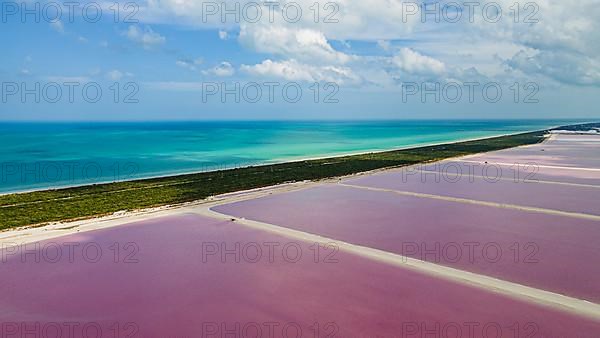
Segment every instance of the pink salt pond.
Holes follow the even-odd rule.
[[[600,267],[597,263],[600,258],[600,221],[582,219],[408,196],[332,184],[294,192],[276,195],[215,207],[215,211],[226,214],[264,222],[307,232],[342,241],[382,250],[490,276],[593,301],[600,301]]]
[[[414,171],[410,169],[400,169],[344,180],[344,183],[358,186],[430,194],[483,201],[557,210],[568,212],[581,213],[600,216],[600,186],[559,185],[532,182],[524,178],[528,175],[522,172],[521,179],[514,181],[514,172],[508,172],[505,166],[500,175],[497,167],[493,167],[483,176],[469,176],[468,171],[464,170],[464,176],[458,176],[448,171],[455,167],[440,167],[426,166],[427,171]],[[539,176],[533,175],[531,180]],[[461,171],[454,169],[456,173]]]
[[[551,166],[596,169],[600,168],[600,135],[554,135],[552,139],[548,140],[543,143],[524,147],[513,148],[489,153],[480,154],[468,157],[469,160],[508,163],[518,163],[531,162],[536,163],[541,166]]]
[[[420,337],[426,332],[457,332],[464,337],[472,328],[476,336],[531,337],[595,337],[600,330],[599,323],[554,310],[507,298],[500,295],[438,279],[338,251],[330,260],[319,254],[316,260],[310,243],[297,242],[227,222],[189,215],[152,220],[124,226],[74,235],[3,253],[0,310],[2,337],[22,337],[27,332],[36,336],[58,332],[64,337],[72,331],[74,337],[226,337],[302,337]],[[266,245],[274,248],[273,257],[266,253]],[[260,259],[257,248],[265,249]],[[59,247],[65,256],[58,258]]]
[[[501,162],[506,164],[498,164],[498,162],[466,162],[459,159],[436,162],[432,164],[424,164],[400,169],[405,176],[415,176],[423,182],[439,180],[444,180],[454,182],[472,182],[476,179],[482,179],[489,183],[503,181],[508,183],[519,184],[527,188],[527,185],[539,184],[568,183],[566,184],[553,184],[558,188],[571,184],[597,186],[600,190],[600,170],[576,170],[572,168],[543,166],[534,161],[526,159],[522,162]]]

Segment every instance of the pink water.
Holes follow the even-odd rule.
[[[344,180],[344,183],[361,186],[438,195],[499,203],[503,203],[558,210],[562,211],[600,215],[600,188],[563,185],[559,186],[548,184],[528,182],[521,180],[514,181],[513,177],[514,173],[502,170],[505,178],[510,180],[498,180],[497,168],[490,168],[486,176],[460,177],[461,179],[450,173],[443,175],[444,171],[449,169],[434,169],[437,173],[413,173],[409,174],[401,169]]]
[[[229,215],[266,222],[321,235],[326,237],[383,250],[491,276],[594,301],[600,301],[600,245],[600,222],[574,218],[405,196],[392,193],[359,189],[331,184],[300,191],[272,196],[217,207],[213,209]]]
[[[3,279],[0,288],[0,319],[3,337],[24,335],[23,322],[27,323],[28,332],[56,327],[63,327],[63,337],[70,322],[76,336],[97,336],[91,328],[101,330],[104,337],[143,337],[225,337],[226,332],[234,332],[230,337],[258,336],[267,337],[271,329],[275,336],[325,337],[332,332],[334,337],[419,337],[426,330],[462,330],[463,337],[472,325],[478,337],[484,330],[499,330],[504,337],[594,337],[600,330],[600,324],[559,312],[508,299],[499,295],[447,282],[340,252],[333,256],[337,262],[324,262],[324,256],[316,263],[308,243],[299,243],[227,222],[187,215],[153,220],[125,226],[64,237],[52,242],[61,245],[75,241],[81,245],[93,243],[104,249],[115,244],[136,243],[137,250],[126,250],[116,257],[106,250],[97,263],[86,262],[76,252],[71,263],[67,258],[51,264],[49,254],[36,261],[32,253],[22,262],[19,255],[11,255],[1,266]],[[234,257],[202,256],[204,243],[224,243],[230,248],[266,242],[290,246],[290,242],[299,245],[304,253],[295,264],[278,256],[253,263],[247,261],[257,255],[243,255],[237,264]],[[44,242],[42,247],[48,247],[51,242]],[[299,327],[301,335],[294,333]]]

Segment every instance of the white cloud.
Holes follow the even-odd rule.
[[[118,70],[110,70],[106,75],[106,76],[109,80],[118,81],[124,76],[124,74]]]
[[[193,60],[187,59],[180,59],[176,61],[176,65],[180,67],[188,69],[192,71],[196,71],[197,69],[196,65],[197,66],[202,64],[203,63],[203,59],[201,58],[197,58]]]
[[[222,22],[220,12],[214,15],[209,15],[206,5],[213,6],[215,5],[220,6],[221,2],[197,0],[150,0],[140,4],[139,11],[137,16],[142,22],[152,23],[167,24],[176,22],[177,24],[196,28],[230,28],[236,26],[236,24],[229,24]],[[248,0],[235,1],[243,6]],[[231,14],[230,20],[234,21],[234,18]],[[234,4],[228,4],[230,9]]]
[[[385,40],[378,40],[377,43],[378,47],[385,51],[389,51],[391,47],[391,43],[389,41]]]
[[[274,9],[273,22],[270,22],[269,7],[263,4],[260,20],[257,24],[268,24],[279,27],[294,27],[298,29],[306,28],[322,31],[328,39],[344,40],[367,39],[389,39],[406,37],[419,19],[418,15],[408,16],[407,20],[403,20],[403,7],[412,6],[414,1],[394,0],[374,0],[368,1],[340,0],[333,2],[319,2],[318,16],[315,21],[314,0],[282,0],[275,2],[279,5]],[[240,5],[240,21],[233,15],[228,15],[222,20],[222,10],[218,8],[216,14],[208,15],[207,6],[225,6],[229,9],[233,8],[233,4],[223,5],[219,2],[198,0],[153,0],[145,3],[140,9],[139,17],[145,22],[154,23],[174,23],[195,27],[228,29],[239,26],[239,21],[250,23],[244,17],[243,7],[250,4],[253,12],[253,4],[263,2],[252,0],[242,0],[234,2]],[[295,6],[299,5],[302,10],[302,15],[298,22],[292,23],[291,18],[282,16],[282,8],[289,4]],[[294,9],[289,9],[289,16],[294,17]],[[253,17],[253,13],[248,13],[248,17]]]
[[[65,33],[64,25],[63,25],[62,21],[58,20],[57,20],[50,23],[51,28],[58,32],[62,34]]]
[[[221,77],[227,77],[232,76],[235,72],[235,70],[232,65],[228,62],[224,61],[225,62],[222,62],[217,66],[207,70],[203,71],[203,74],[208,75],[215,75]]]
[[[143,30],[136,26],[131,25],[128,29],[124,34],[128,39],[143,46],[146,49],[150,49],[162,45],[166,42],[166,38],[155,32],[149,27],[147,27]]]
[[[581,0],[574,4],[566,1],[560,2],[545,0],[538,0],[533,3],[536,7],[524,8],[524,4],[520,4],[520,13],[519,22],[515,22],[509,18],[500,21],[496,24],[481,22],[478,26],[485,34],[502,40],[509,39],[528,47],[540,50],[549,50],[566,49],[583,53],[600,52],[600,46],[597,42],[600,38],[600,21],[596,19],[600,16],[600,8],[596,0]],[[515,4],[513,0],[500,0],[501,7],[507,8],[506,13],[510,12],[509,8]],[[527,18],[538,21],[530,24],[522,22]]]
[[[393,56],[392,60],[393,64],[403,71],[410,74],[439,75],[443,73],[447,69],[443,62],[428,56],[423,55],[409,48],[401,48],[398,53]]]
[[[239,38],[242,43],[251,48],[260,52],[274,54],[301,60],[308,62],[317,61],[322,62],[345,63],[351,60],[352,56],[346,54],[335,50],[329,43],[323,33],[319,31],[311,29],[300,29],[284,27],[279,27],[271,25],[243,25]]]
[[[336,6],[325,8],[321,2],[318,20],[314,21],[313,0],[281,0],[280,7],[293,1],[301,6],[304,14],[298,22],[290,23],[283,19],[280,9],[275,12],[275,21],[271,23],[266,6],[259,22],[253,23],[242,20],[241,24],[236,23],[233,15],[228,16],[228,22],[223,23],[219,14],[203,19],[203,7],[210,1],[194,0],[151,0],[140,11],[140,19],[147,23],[158,22],[217,29],[222,39],[225,32],[239,30],[239,42],[251,50],[266,54],[265,58],[291,60],[316,67],[347,67],[360,74],[366,71],[365,64],[369,63],[368,73],[380,74],[392,64],[400,72],[427,76],[483,74],[488,77],[499,77],[515,75],[548,76],[562,83],[574,85],[596,84],[600,51],[600,7],[595,0],[582,0],[577,2],[541,0],[530,3],[519,3],[519,21],[513,19],[515,0],[497,0],[502,9],[502,17],[498,23],[484,21],[482,3],[475,7],[474,23],[470,22],[467,8],[463,8],[462,19],[456,23],[445,22],[435,23],[431,16],[422,24],[420,8],[414,8],[414,1],[394,0],[375,0],[367,1],[341,0],[335,1]],[[343,41],[375,41],[382,50],[395,53],[392,59],[379,59],[375,62],[365,61],[368,57],[354,51],[339,52],[330,45],[332,40]],[[399,51],[395,51],[389,40],[408,41]],[[525,18],[532,17],[538,19],[538,23],[524,23]],[[517,55],[522,50],[532,59],[528,61]],[[326,16],[335,19],[338,23],[324,23]],[[415,10],[414,15],[406,16],[408,9]],[[553,62],[547,67],[537,67],[545,62]],[[240,7],[252,1],[241,0]]]
[[[196,69],[196,67],[192,63],[187,60],[177,60],[176,63],[176,65],[180,67],[189,69],[190,70],[195,71]]]
[[[512,68],[522,71],[526,74],[534,76],[542,74],[551,78],[559,82],[575,85],[583,85],[600,86],[600,61],[592,58],[561,52],[557,52],[541,51],[529,56],[525,51],[520,51],[507,61],[507,65]]]
[[[249,74],[269,77],[282,78],[291,81],[315,81],[311,71],[304,65],[298,64],[295,60],[279,62],[274,62],[268,59],[259,64],[253,65],[242,65],[241,70]]]
[[[357,84],[362,81],[349,67],[325,66],[315,66],[301,63],[295,60],[280,61],[278,62],[268,59],[259,64],[253,65],[242,65],[241,70],[249,74],[272,78],[283,79],[289,81],[318,82],[334,82],[341,85],[348,84]]]
[[[485,43],[500,46],[513,45],[510,49],[504,48],[506,55],[501,55],[498,60],[512,69],[521,71],[531,77],[547,76],[563,84],[576,85],[598,85],[597,75],[599,71],[600,35],[600,8],[595,0],[579,0],[576,5],[565,1],[561,2],[545,0],[539,0],[529,4],[519,4],[520,12],[518,23],[508,15],[515,4],[513,0],[500,0],[499,3],[505,11],[505,17],[497,23],[492,24],[480,19],[468,35],[477,35]],[[528,18],[538,22],[525,23]],[[471,44],[470,49],[476,49]],[[482,64],[486,61],[481,59]]]
[[[108,71],[105,75],[107,79],[114,81],[119,81],[124,78],[127,78],[135,76],[132,73],[128,72],[123,72],[115,69],[115,70]],[[92,74],[97,73],[95,74],[99,74],[94,71]]]
[[[226,40],[228,37],[228,32],[223,30],[219,30],[218,34],[220,39],[222,40]]]

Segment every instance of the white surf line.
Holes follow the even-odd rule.
[[[591,188],[596,188],[600,189],[600,185],[596,185],[579,183],[564,182],[543,180],[533,179],[525,179],[517,181],[513,178],[499,177],[493,177],[492,181],[500,180],[504,181],[508,181],[516,183],[531,184],[535,184],[539,183],[544,184],[560,185],[569,186]],[[439,173],[439,171],[430,170],[422,169],[416,169],[417,171],[429,173]],[[487,178],[491,178],[481,175],[471,174],[466,175],[470,177]],[[448,173],[448,175],[452,176],[452,173]]]
[[[340,250],[366,258],[415,271],[446,280],[456,282],[488,291],[495,292],[521,301],[525,301],[587,317],[594,320],[600,320],[600,305],[592,302],[555,293],[479,274],[448,267],[373,248],[353,244],[268,223],[240,218],[220,213],[205,207],[194,210],[197,215],[228,221],[234,219],[237,224],[293,239],[301,240],[309,243],[336,244]]]
[[[543,165],[535,164],[535,166],[539,168],[558,169],[570,170],[581,171],[587,171],[600,172],[600,168],[593,168],[571,167],[561,166]],[[492,164],[508,166],[512,166],[519,163],[511,163],[497,162],[481,160],[480,161],[468,160],[461,160],[461,162],[473,163],[484,164],[486,161],[488,164]]]
[[[467,204],[481,205],[499,208],[533,212],[554,215],[599,221],[600,221],[600,216],[588,214],[562,211],[558,210],[509,204],[476,200],[463,198],[430,194],[404,191],[391,189],[362,186],[344,183],[338,183],[338,185],[352,188],[384,192],[388,192],[408,196],[448,201]]]

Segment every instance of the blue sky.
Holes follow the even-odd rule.
[[[475,118],[600,118],[597,101],[600,85],[600,43],[599,10],[592,0],[572,2],[526,1],[518,4],[518,16],[512,1],[481,2],[470,17],[467,6],[451,7],[449,2],[423,4],[406,1],[281,1],[276,3],[271,18],[266,4],[249,1],[226,2],[230,9],[240,6],[239,21],[231,13],[222,20],[220,2],[179,0],[159,0],[137,1],[133,7],[118,3],[120,17],[115,21],[114,2],[80,2],[71,20],[66,2],[37,1],[3,2],[0,36],[3,46],[0,61],[2,84],[0,120],[93,120],[286,119]],[[90,82],[103,91],[98,102],[87,102],[81,89]],[[261,6],[262,14],[258,20],[244,16],[257,6]],[[283,89],[303,92],[298,102],[285,95]],[[68,99],[66,83],[76,83],[72,102]],[[89,22],[94,16],[94,8],[102,8],[102,18],[97,22]],[[23,9],[34,9],[40,7],[38,23],[34,14],[23,15]],[[293,23],[294,8],[302,8],[302,15]],[[53,100],[56,85],[62,92],[60,99]],[[60,19],[55,19],[57,5],[62,6]],[[267,83],[274,87],[270,103]],[[259,100],[253,100],[258,89],[262,94]],[[455,21],[457,8],[463,16]],[[88,9],[88,15],[82,15],[83,6]],[[292,11],[284,16],[282,7]],[[503,96],[494,98],[499,88]],[[133,20],[124,21],[129,13]],[[228,87],[229,95],[221,96]],[[425,88],[432,89],[423,97]]]

